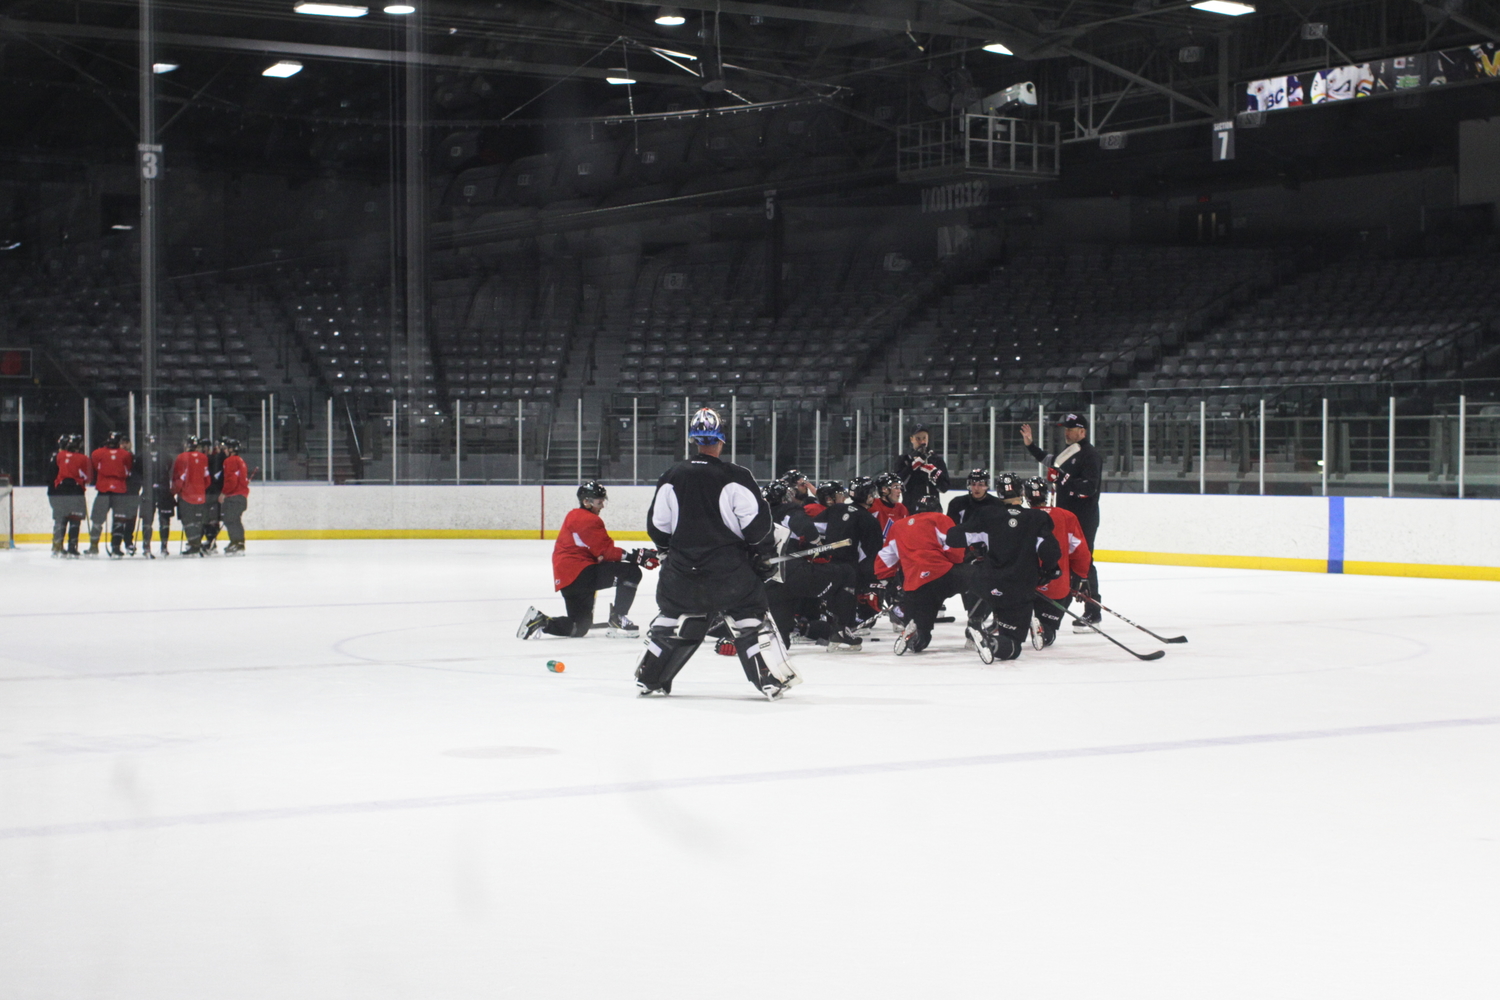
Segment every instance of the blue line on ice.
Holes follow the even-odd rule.
[[[716,786],[743,785],[1070,759],[1213,748],[1500,725],[1500,716],[1383,724],[1344,728],[1201,738],[1186,740],[1019,752],[924,760],[871,763],[791,770],[514,790],[444,796],[284,807],[168,816],[64,823],[26,827],[0,828],[0,840],[53,837],[79,834],[145,831],[165,828],[350,815],[673,790]]]

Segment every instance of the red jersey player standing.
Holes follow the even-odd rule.
[[[204,555],[201,544],[206,508],[206,492],[209,481],[208,458],[199,439],[194,436],[188,438],[185,451],[178,456],[172,468],[172,492],[177,501],[178,515],[182,522],[187,544],[186,555]]]
[[[78,545],[81,524],[87,512],[85,496],[85,487],[92,477],[92,468],[88,457],[82,453],[83,444],[81,435],[65,434],[58,438],[58,449],[54,456],[55,472],[48,485],[48,497],[53,514],[54,526],[52,552],[54,558],[76,558],[80,556]],[[65,534],[68,547],[64,551]]]
[[[939,609],[947,598],[964,592],[969,577],[963,564],[965,549],[949,547],[943,539],[954,523],[941,510],[941,496],[931,492],[918,500],[916,512],[892,523],[876,562],[876,577],[891,578],[900,569],[904,590],[901,600],[907,622],[892,647],[896,655],[924,650],[929,643]]]
[[[220,514],[230,540],[224,552],[225,556],[243,556],[245,551],[242,517],[248,505],[249,485],[249,473],[246,463],[240,455],[240,443],[237,439],[225,438],[220,441],[220,448],[225,456],[222,468],[222,491],[220,499]]]
[[[516,635],[527,640],[539,632],[562,637],[585,637],[592,626],[597,591],[613,587],[616,594],[610,611],[608,635],[615,638],[638,638],[639,629],[627,616],[642,576],[642,567],[655,568],[659,563],[656,549],[636,549],[627,553],[615,545],[599,515],[608,498],[606,489],[596,481],[588,481],[577,489],[579,506],[567,514],[558,533],[553,554],[554,588],[563,595],[567,614],[552,618],[530,606]]]
[[[92,481],[97,490],[90,516],[90,544],[86,555],[97,558],[106,512],[112,514],[110,557],[123,558],[123,543],[134,519],[135,509],[127,500],[127,483],[133,467],[134,455],[123,447],[120,433],[111,433],[102,446],[94,450],[91,457]]]
[[[1059,576],[1038,588],[1038,597],[1033,604],[1043,648],[1052,644],[1064,613],[1046,599],[1056,601],[1065,608],[1071,603],[1071,590],[1076,587],[1086,587],[1092,560],[1085,533],[1077,517],[1068,510],[1048,504],[1048,484],[1041,477],[1033,477],[1023,483],[1023,494],[1028,506],[1046,512],[1055,525],[1054,536],[1060,548]]]

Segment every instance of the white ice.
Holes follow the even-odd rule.
[[[1157,632],[1190,636],[1158,662],[1140,663],[1098,638],[1071,635],[1010,665],[984,666],[945,625],[927,655],[894,658],[887,631],[862,654],[795,653],[806,682],[777,704],[759,697],[732,660],[700,650],[667,700],[636,698],[631,640],[515,640],[516,621],[530,602],[557,613],[544,542],[253,542],[248,559],[55,562],[40,547],[0,554],[0,991],[3,1000],[447,1000],[451,998],[1256,998],[1486,998],[1499,996],[1500,695],[1495,584],[1115,565],[1102,568],[1106,601]],[[1158,644],[1111,619],[1110,632],[1143,651]],[[634,617],[650,618],[649,575]]]

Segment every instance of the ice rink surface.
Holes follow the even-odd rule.
[[[1117,565],[1102,566],[1105,601],[1158,632],[1190,636],[1158,662],[1139,663],[1100,639],[1063,633],[1054,649],[986,667],[943,625],[929,654],[892,657],[888,629],[861,654],[794,653],[805,683],[774,704],[749,687],[735,661],[701,649],[666,699],[638,700],[631,677],[639,646],[630,640],[513,638],[527,604],[561,613],[550,587],[549,542],[253,542],[248,559],[54,562],[39,546],[0,554],[0,989],[3,1000],[384,1000],[388,998],[1212,998],[1486,998],[1499,996],[1500,703],[1497,584]],[[1144,652],[1158,644],[1106,616],[1109,631]],[[653,573],[632,616],[649,619]]]

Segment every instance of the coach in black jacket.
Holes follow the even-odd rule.
[[[747,469],[719,460],[725,441],[718,412],[704,407],[692,417],[688,434],[699,454],[670,468],[659,480],[648,515],[646,528],[655,546],[664,554],[657,590],[658,616],[653,620],[635,679],[642,695],[669,694],[673,679],[697,649],[713,616],[722,614],[748,679],[772,701],[800,680],[785,659],[780,642],[766,622],[767,602],[763,581],[769,574],[765,562],[776,550],[770,510]]]
[[[1091,552],[1095,551],[1095,538],[1100,519],[1098,501],[1102,490],[1103,470],[1102,458],[1088,440],[1088,425],[1086,419],[1075,413],[1068,413],[1056,426],[1062,428],[1066,446],[1056,454],[1046,453],[1034,443],[1031,425],[1023,424],[1020,429],[1023,444],[1038,461],[1056,471],[1055,478],[1057,489],[1057,505],[1075,514],[1079,521]],[[1090,592],[1096,599],[1100,595],[1096,563],[1090,569],[1088,584]],[[1086,605],[1083,617],[1089,622],[1098,622],[1101,614],[1095,605]]]

